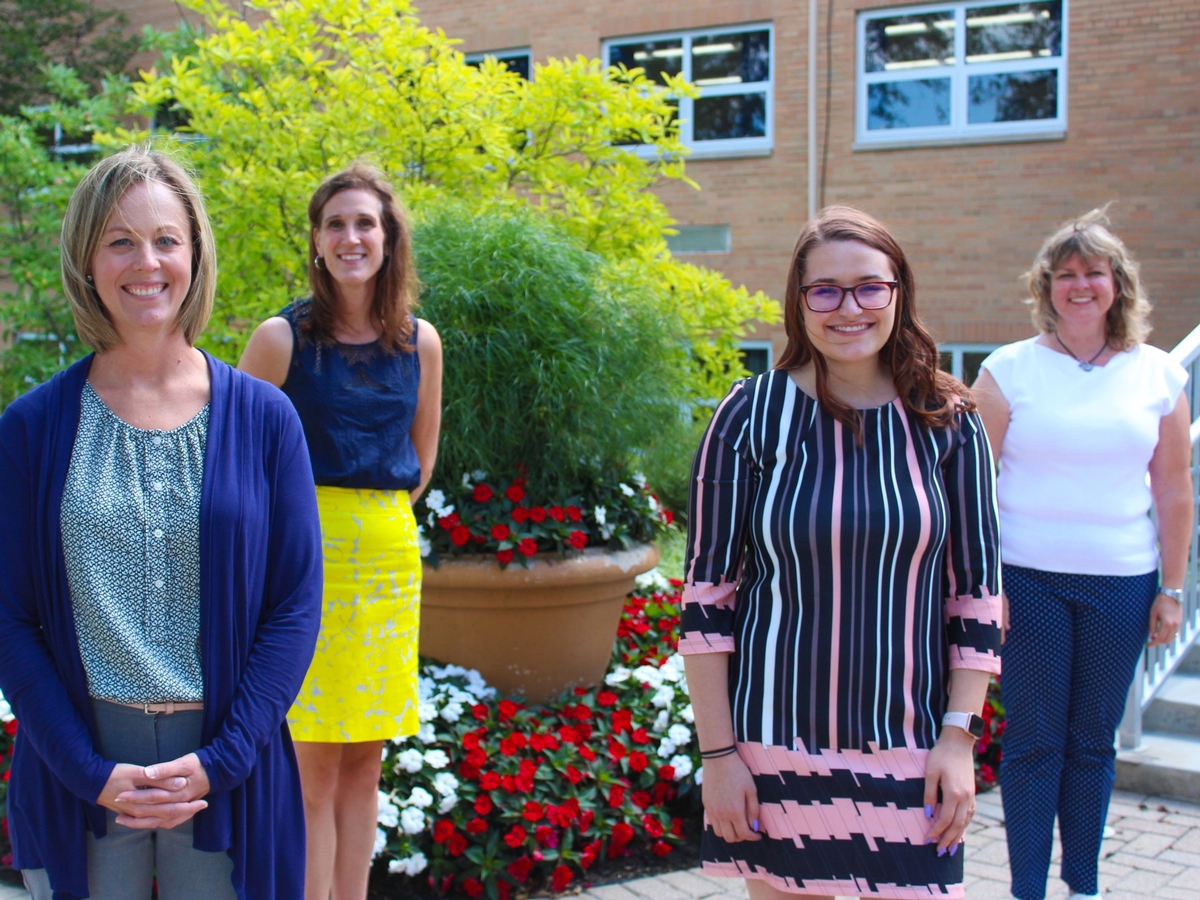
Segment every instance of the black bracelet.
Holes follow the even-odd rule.
[[[700,755],[701,759],[711,759],[718,758],[733,754],[737,751],[736,745],[731,745],[726,747],[707,751],[701,751]]]

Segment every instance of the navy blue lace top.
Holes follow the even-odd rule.
[[[366,489],[413,490],[421,481],[420,463],[410,435],[417,404],[420,367],[417,352],[387,352],[377,341],[368,344],[320,343],[305,335],[298,327],[311,301],[302,299],[284,308],[279,314],[291,324],[294,344],[291,364],[282,389],[294,404],[304,429],[316,485]],[[416,323],[414,319],[412,343],[416,343]]]

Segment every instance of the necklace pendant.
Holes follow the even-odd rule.
[[[1096,367],[1090,362],[1084,361],[1080,361],[1079,366],[1083,371],[1088,372],[1092,371]]]

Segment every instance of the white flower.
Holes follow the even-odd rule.
[[[433,798],[431,794],[423,788],[416,786],[411,789],[409,799],[405,801],[401,804],[406,807],[414,807],[422,809],[428,808],[433,802]]]
[[[668,729],[668,738],[677,745],[686,745],[691,741],[692,735],[691,730],[685,725],[676,723]]]
[[[694,713],[692,704],[688,704],[680,713],[680,717],[687,723],[694,723]]]
[[[428,508],[440,516],[447,514],[441,511],[445,508],[445,493],[439,489],[432,489],[425,496],[425,502]]]
[[[399,824],[404,833],[410,835],[419,833],[425,830],[426,825],[425,814],[419,809],[415,807],[408,807],[401,812],[399,819]]]
[[[464,708],[462,704],[456,701],[453,701],[445,705],[440,712],[441,718],[449,723],[457,722],[464,712]]]
[[[657,514],[660,508],[660,506],[656,498],[652,495],[648,495],[647,498],[649,507],[651,511]]]
[[[663,709],[669,708],[674,699],[675,693],[674,688],[664,683],[656,692],[651,699],[651,704],[655,707]]]
[[[418,543],[420,556],[423,558],[430,556],[432,552],[432,544],[425,535],[422,527],[418,525]]]
[[[440,803],[438,809],[439,814],[444,814],[449,812],[458,804],[459,799],[456,793],[452,792],[444,797]]]
[[[662,738],[657,753],[660,759],[668,759],[674,755],[678,748],[676,744],[668,738]]]
[[[413,877],[423,871],[428,865],[428,861],[426,856],[422,852],[418,851],[411,856],[401,860],[393,860],[389,862],[388,869],[389,874],[405,874]]]
[[[432,723],[426,723],[421,726],[415,737],[424,744],[431,744],[437,741],[436,733]]]
[[[655,689],[661,687],[663,683],[663,676],[659,668],[647,665],[642,665],[633,670],[632,676],[635,681],[648,684]]]
[[[454,792],[459,785],[458,779],[452,774],[448,772],[442,772],[433,778],[433,788],[440,794],[444,796],[448,795]]]
[[[475,482],[481,482],[486,480],[488,476],[486,472],[481,470],[474,470],[471,475]]]
[[[693,761],[688,755],[682,754],[671,757],[669,764],[674,768],[674,780],[678,782],[693,772]]]
[[[398,825],[400,813],[397,807],[392,803],[391,798],[388,794],[381,791],[378,794],[378,802],[377,823],[385,828],[394,828]]]
[[[633,479],[640,487],[644,488],[647,486],[647,482],[646,478],[644,474],[640,472],[635,472],[633,475]]]
[[[632,674],[631,670],[624,667],[618,666],[610,673],[605,678],[605,683],[610,686],[614,686],[626,682]]]
[[[698,785],[703,784],[703,767],[695,772],[694,778],[694,782]]]
[[[461,483],[463,487],[467,488],[471,487],[471,474],[467,472],[463,472]]]
[[[652,730],[656,733],[662,733],[667,729],[669,722],[669,709],[662,709],[658,714],[652,726]]]
[[[662,573],[657,567],[636,577],[636,583],[637,587],[643,590],[649,590],[662,592],[668,590],[671,586],[669,581]]]
[[[593,511],[593,517],[598,525],[603,526],[606,524],[607,516],[607,509],[603,506],[596,506]]]
[[[420,750],[413,748],[402,751],[397,757],[397,765],[405,771],[409,773],[414,774],[421,771],[424,762],[424,758]]]
[[[636,491],[623,482],[619,484],[620,491],[626,496],[631,497],[635,496]]]
[[[684,658],[680,653],[676,653],[663,662],[662,670],[669,670],[676,673],[676,677],[667,680],[676,680],[685,676],[685,663]]]
[[[436,718],[438,713],[436,704],[431,701],[420,700],[418,704],[418,717],[420,722],[431,722]]]
[[[377,828],[375,838],[372,859],[377,858],[386,847],[387,841],[387,834],[381,829]]]
[[[450,760],[447,754],[441,749],[428,750],[424,755],[424,762],[434,769],[443,769],[449,764]]]

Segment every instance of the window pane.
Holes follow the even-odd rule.
[[[1057,71],[1044,71],[976,76],[970,78],[968,84],[968,123],[975,124],[1044,119],[1051,119],[1057,117]]]
[[[765,94],[756,93],[711,97],[701,97],[694,101],[693,141],[698,141],[759,137],[765,136],[766,108]]]
[[[973,64],[1044,57],[1061,56],[1061,0],[1051,0],[1051,2],[1034,2],[970,8],[966,9],[966,63]]]
[[[948,125],[950,121],[950,79],[923,79],[873,84],[868,86],[868,130],[942,126]]]
[[[763,375],[769,368],[769,351],[765,348],[741,348],[741,361],[744,367],[753,375]]]
[[[682,72],[683,52],[683,43],[681,39],[647,41],[615,45],[609,47],[609,65],[623,64],[627,69],[640,68],[645,70],[646,77],[653,81],[661,81],[662,75],[677,75]]]
[[[692,40],[692,81],[698,86],[767,81],[769,77],[770,47],[769,31],[760,31],[699,37]]]
[[[708,225],[700,226],[674,225],[679,234],[665,236],[671,253],[729,253],[731,245],[731,227],[727,225]]]
[[[484,57],[465,60],[468,65],[478,68],[487,56],[493,56],[510,71],[516,73],[523,79],[528,81],[530,77],[530,56],[526,53],[521,54],[505,55],[485,54]]]
[[[865,53],[866,72],[870,72],[953,65],[955,18],[953,9],[923,14],[871,19],[866,22]]]
[[[963,383],[969,386],[973,384],[978,377],[980,368],[982,363],[991,353],[987,351],[982,352],[966,351],[963,354]]]

